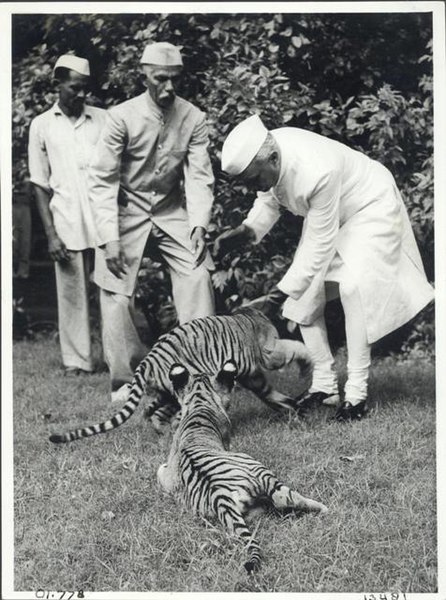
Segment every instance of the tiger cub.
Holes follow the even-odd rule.
[[[269,319],[256,308],[242,308],[230,316],[213,316],[195,319],[177,327],[160,338],[139,365],[134,375],[127,402],[113,417],[104,422],[64,433],[50,435],[52,443],[65,443],[113,430],[123,424],[133,415],[144,393],[149,397],[147,415],[159,433],[180,409],[168,374],[173,363],[184,364],[191,373],[204,373],[215,377],[226,360],[233,360],[237,366],[239,384],[253,391],[264,403],[277,410],[290,409],[297,410],[295,399],[273,389],[266,379],[262,369],[277,369],[292,362],[300,367],[300,378],[309,379],[312,371],[312,362],[308,351],[302,343],[294,340],[280,340],[277,331]]]
[[[196,513],[206,518],[217,518],[230,534],[239,537],[246,545],[248,556],[244,566],[248,572],[259,569],[261,562],[261,551],[258,543],[253,537],[244,519],[245,515],[252,509],[269,504],[280,510],[312,511],[324,513],[329,509],[317,501],[302,496],[279,481],[271,471],[247,454],[229,452],[230,424],[226,409],[237,372],[235,362],[228,361],[212,385],[208,376],[203,374],[190,376],[184,365],[173,365],[170,374],[182,408],[181,419],[174,436],[167,463],[160,466],[157,475],[158,481],[164,491],[180,495],[189,507]]]

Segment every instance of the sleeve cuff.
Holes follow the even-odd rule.
[[[296,300],[302,295],[298,292],[296,292],[296,287],[294,279],[291,275],[287,272],[282,279],[278,282],[277,287],[281,291],[288,296]]]
[[[43,189],[49,193],[51,193],[51,189],[49,185],[48,181],[34,177],[31,176],[29,180],[31,183]]]
[[[119,241],[120,238],[118,225],[112,225],[112,224],[102,228],[101,227],[101,231],[97,231],[97,245],[100,246],[112,241]]]
[[[266,230],[262,227],[256,224],[255,220],[251,220],[248,218],[242,221],[242,225],[246,226],[254,233],[255,237],[253,241],[254,244],[258,244],[269,231],[269,229]]]
[[[190,226],[190,235],[192,235],[197,227],[199,227],[203,229],[205,234],[207,232],[207,228],[203,225],[192,225],[194,226]]]
[[[208,214],[205,213],[199,217],[194,215],[194,219],[191,219],[189,214],[189,227],[191,234],[196,227],[201,227],[206,230],[207,230],[208,227],[210,222],[210,213]]]

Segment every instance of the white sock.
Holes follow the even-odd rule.
[[[355,405],[367,398],[368,381],[371,352],[371,346],[368,342],[363,309],[359,292],[356,286],[349,281],[341,281],[339,286],[341,301],[344,310],[348,358],[347,368],[348,378],[345,387],[345,400]]]
[[[338,394],[338,390],[337,377],[334,368],[334,359],[329,345],[326,326],[324,317],[320,316],[312,325],[300,325],[300,329],[304,343],[309,351],[314,363],[313,379],[310,392],[320,391],[329,394]]]

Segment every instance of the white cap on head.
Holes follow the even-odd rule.
[[[223,170],[230,175],[235,176],[240,174],[247,168],[259,151],[267,137],[268,131],[258,115],[252,115],[237,125],[230,133],[223,144],[221,160]]]
[[[54,67],[53,72],[59,67],[63,67],[74,71],[82,75],[86,76],[90,76],[90,72],[89,63],[87,59],[81,58],[71,54],[67,54],[59,57]]]
[[[148,64],[158,66],[182,66],[183,64],[182,57],[180,51],[180,47],[175,46],[167,42],[157,42],[147,45],[145,48],[140,61],[141,64]]]

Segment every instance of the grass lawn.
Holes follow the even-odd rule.
[[[57,341],[48,337],[32,342],[17,342],[14,347],[14,374],[15,590],[157,591],[220,592],[342,592],[377,591],[436,592],[435,411],[434,366],[424,363],[401,364],[389,359],[374,364],[370,385],[371,418],[355,424],[339,424],[328,420],[334,409],[322,407],[310,415],[306,422],[291,423],[285,418],[277,418],[247,391],[237,390],[231,412],[234,429],[232,448],[261,460],[296,490],[328,505],[329,513],[323,517],[314,515],[280,517],[264,515],[254,523],[264,554],[264,564],[259,574],[248,576],[243,568],[244,549],[217,525],[204,522],[159,492],[155,471],[168,454],[168,438],[158,438],[140,411],[118,431],[68,445],[54,446],[47,440],[50,433],[101,420],[114,412],[108,400],[108,374],[104,372],[72,379],[62,377]],[[279,389],[297,393],[295,372],[285,370],[272,376]],[[343,356],[338,361],[343,372]]]

